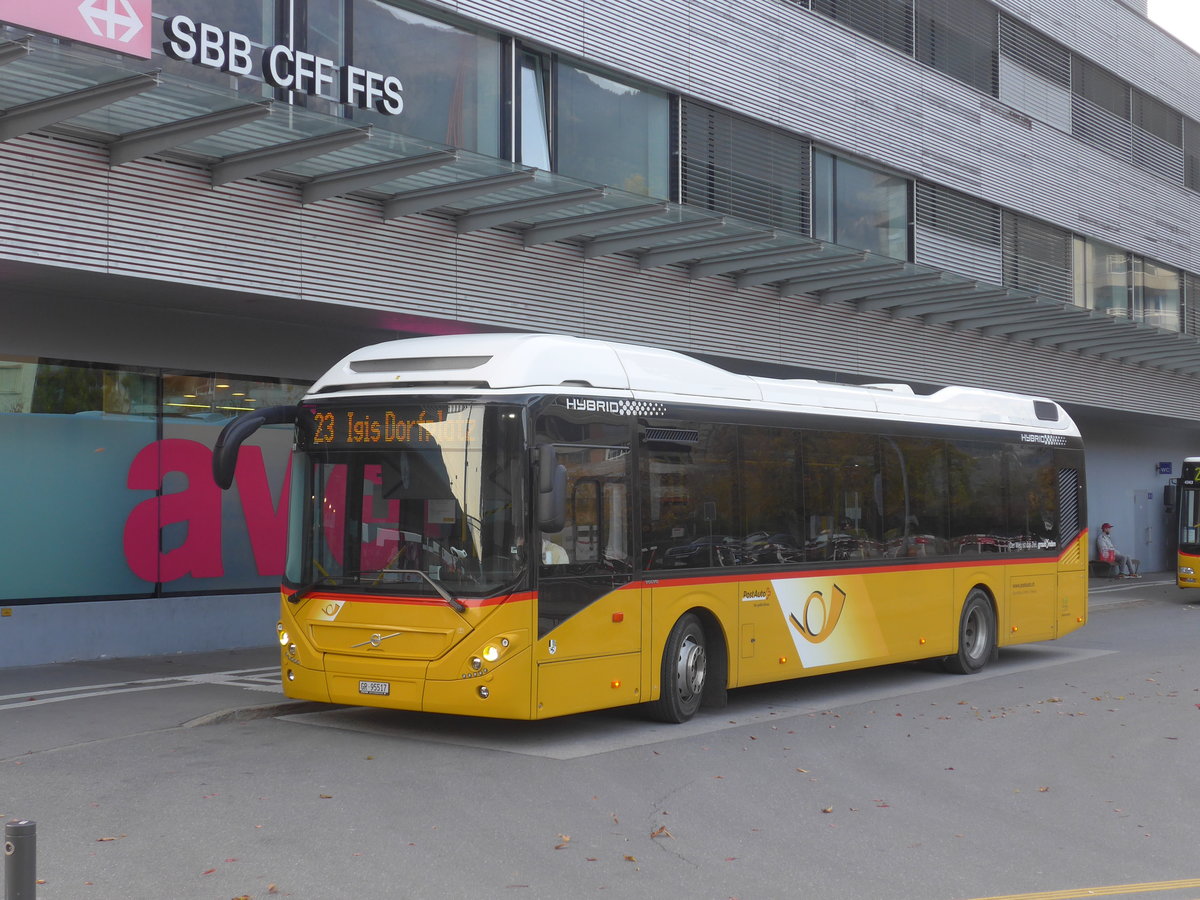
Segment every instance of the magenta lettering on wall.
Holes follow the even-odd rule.
[[[212,453],[203,443],[181,439],[168,439],[149,444],[136,455],[128,471],[127,488],[134,490],[160,490],[167,472],[184,474],[188,486],[182,491],[149,498],[132,509],[124,529],[124,552],[128,566],[138,577],[150,582],[168,582],[190,575],[196,578],[213,578],[223,576],[221,507],[223,493],[211,479]],[[234,474],[258,575],[275,576],[282,574],[286,541],[288,483],[290,479],[290,459],[278,502],[273,503],[261,448],[244,445]],[[163,553],[159,533],[164,526],[184,522],[187,537],[181,546]]]

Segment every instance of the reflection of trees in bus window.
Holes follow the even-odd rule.
[[[1010,483],[1011,481],[1009,520],[1012,537],[1022,541],[1044,541],[1053,538],[1056,532],[1058,499],[1056,470],[1053,464],[1053,452],[1043,445],[1026,444],[1008,447]]]
[[[1058,525],[1058,499],[1057,476],[1051,449],[1039,444],[991,444],[983,442],[953,442],[950,446],[951,509],[951,536],[961,553],[1036,549],[1037,544],[1055,540]]]
[[[948,543],[946,497],[947,480],[945,442],[938,440],[883,436],[880,447],[883,479],[883,536],[886,556],[900,558],[914,558],[946,555],[949,551]]]
[[[802,506],[798,482],[799,432],[795,430],[744,426],[740,431],[740,454],[738,472],[740,478],[745,520],[740,533],[744,535],[741,562],[745,565],[775,565],[803,561],[801,512]]]
[[[643,460],[645,488],[642,505],[644,565],[648,568],[668,568],[736,565],[741,558],[742,520],[735,477],[730,477],[737,455],[737,427],[730,425],[708,424],[696,427],[688,424],[699,433],[697,442],[689,447],[648,448]]]
[[[882,500],[882,482],[878,464],[877,436],[848,432],[807,432],[803,439],[803,485],[805,508],[805,537],[807,558],[836,560],[873,558],[883,554],[881,510]]]

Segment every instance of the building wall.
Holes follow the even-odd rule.
[[[726,276],[692,280],[678,265],[642,270],[627,256],[586,259],[568,242],[525,248],[515,233],[493,229],[459,236],[447,217],[419,215],[383,221],[378,204],[349,196],[302,206],[297,187],[250,178],[213,188],[206,169],[152,158],[110,169],[105,149],[87,142],[35,134],[0,143],[0,278],[26,268],[62,273],[53,296],[9,290],[0,300],[0,354],[214,369],[311,380],[353,346],[413,331],[488,328],[540,329],[639,342],[734,360],[802,367],[854,378],[962,384],[1047,395],[1077,409],[1089,450],[1089,525],[1114,521],[1121,548],[1143,557],[1147,571],[1172,567],[1156,463],[1200,453],[1200,402],[1194,378],[1039,347],[802,298],[782,298],[769,286],[738,291]],[[818,143],[1200,273],[1200,196],[1114,158],[874,42],[783,0],[523,0],[438,0],[435,5],[551,48],[810,136]],[[0,665],[268,643],[277,599],[266,594],[24,606],[0,619]],[[1115,0],[1002,1],[1000,7],[1198,119],[1198,57]],[[918,262],[946,250],[918,243]]]

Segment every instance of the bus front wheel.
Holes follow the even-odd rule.
[[[662,661],[660,698],[651,704],[651,714],[661,722],[681,723],[691,719],[701,704],[707,675],[707,654],[705,633],[698,617],[688,612],[676,622],[667,640]]]
[[[957,654],[944,658],[943,663],[948,671],[959,674],[970,674],[980,671],[993,655],[996,647],[996,624],[994,612],[989,598],[983,590],[976,588],[968,594],[961,613]]]

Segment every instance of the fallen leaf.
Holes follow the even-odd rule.
[[[801,768],[796,768],[795,771],[806,774],[808,773],[808,770]]]
[[[321,794],[319,795],[320,799],[333,799],[332,795],[326,794]]]
[[[665,837],[673,838],[673,835],[669,831],[664,824],[650,834],[650,838]]]
[[[1043,786],[1038,788],[1039,792],[1049,792],[1050,788],[1047,786]]]
[[[200,874],[204,876],[210,875],[216,872],[218,870],[215,868],[211,868],[204,871]]]
[[[833,808],[831,807],[821,808],[821,812],[824,813],[828,814],[833,812]]]
[[[637,857],[630,855],[625,855],[623,860],[630,862],[637,862]]]
[[[278,894],[279,892],[277,885],[274,883],[268,884],[267,893],[270,894]]]

